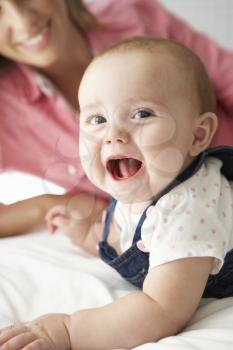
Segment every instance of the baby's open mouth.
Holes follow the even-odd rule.
[[[142,166],[142,162],[136,159],[132,158],[118,158],[116,159],[109,159],[106,166],[108,171],[109,171],[113,178],[117,180],[122,180],[127,179],[135,175],[140,170]]]

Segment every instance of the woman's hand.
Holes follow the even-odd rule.
[[[39,350],[41,349],[46,350],[63,350],[70,349],[70,341],[66,326],[65,325],[65,320],[69,319],[69,316],[64,314],[49,314],[38,318],[31,322],[25,323],[19,323],[5,328],[0,331],[0,350]]]

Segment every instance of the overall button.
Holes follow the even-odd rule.
[[[143,252],[149,252],[148,248],[146,246],[142,240],[139,240],[136,244],[138,249]]]

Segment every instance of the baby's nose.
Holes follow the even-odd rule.
[[[129,140],[129,136],[126,130],[121,129],[114,127],[110,127],[105,136],[105,143],[109,144],[110,143],[117,143],[115,142],[123,143],[127,143]]]

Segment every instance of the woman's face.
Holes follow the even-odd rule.
[[[38,68],[45,68],[55,63],[66,50],[66,46],[74,32],[74,28],[68,14],[66,3],[64,0],[0,0],[0,54],[15,61],[25,63]]]

